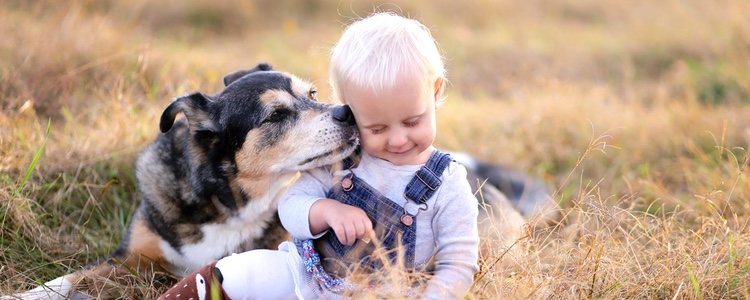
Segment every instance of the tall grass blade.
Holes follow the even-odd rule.
[[[702,296],[699,282],[698,282],[697,278],[694,273],[692,265],[689,261],[687,265],[688,272],[696,297],[696,299],[701,300],[702,300]]]
[[[20,194],[26,186],[28,182],[30,177],[38,164],[41,157],[44,151],[45,146],[48,139],[51,127],[51,121],[49,118],[48,121],[45,132],[45,137],[43,142],[36,152],[33,158],[26,171],[22,181],[18,185],[15,192],[16,196]]]

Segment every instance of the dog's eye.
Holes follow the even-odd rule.
[[[290,113],[288,110],[284,109],[279,109],[277,110],[276,110],[266,118],[263,122],[264,123],[275,123],[283,121],[289,114]]]
[[[317,90],[315,88],[311,88],[308,93],[308,96],[310,99],[317,100]]]

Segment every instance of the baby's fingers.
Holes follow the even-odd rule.
[[[362,221],[364,221],[364,230],[366,234],[371,235],[373,231],[373,225],[369,218]]]
[[[338,224],[337,226],[333,227],[332,228],[337,238],[342,244],[346,244],[347,242],[347,238],[346,229],[344,225],[345,224]]]
[[[372,225],[372,224],[369,219],[366,219],[361,222],[359,227],[358,228],[358,233],[357,237],[363,242],[369,244],[373,236]]]
[[[360,238],[364,235],[366,230],[365,227],[364,222],[359,220],[355,220],[354,224],[356,231],[356,238]]]
[[[345,240],[342,241],[342,243],[348,246],[350,246],[353,244],[357,237],[357,230],[355,225],[350,223],[345,225]]]

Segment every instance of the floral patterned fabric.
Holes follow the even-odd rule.
[[[312,240],[304,240],[302,243],[302,259],[306,272],[324,288],[330,291],[339,293],[344,291],[346,281],[340,278],[335,278],[328,274],[322,267],[319,254],[315,250],[313,246]]]

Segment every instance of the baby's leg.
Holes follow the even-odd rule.
[[[221,259],[217,262],[216,267],[220,269],[223,279],[222,286],[228,296],[233,299],[276,299],[295,298],[295,289],[293,276],[288,265],[288,253],[283,251],[264,250],[254,250],[232,255]]]

